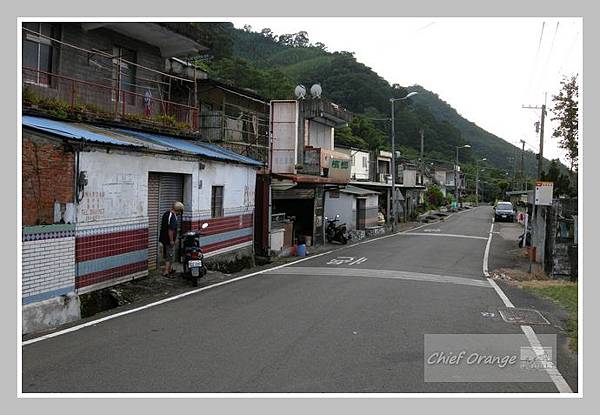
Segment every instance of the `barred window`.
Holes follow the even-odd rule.
[[[211,217],[215,218],[224,216],[223,202],[224,186],[212,186],[211,205]]]

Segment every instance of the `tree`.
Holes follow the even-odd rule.
[[[270,28],[263,28],[260,33],[265,37],[269,39],[273,39],[274,38],[274,34]]]
[[[320,42],[316,42],[313,46],[324,51],[328,50],[327,49],[326,45],[324,43]]]
[[[247,32],[252,32],[252,26],[248,24],[247,24],[243,26],[243,30]]]
[[[428,188],[427,193],[426,195],[428,204],[433,207],[436,208],[443,204],[444,202],[444,197],[442,191],[435,185],[433,185]]]
[[[561,82],[562,88],[558,95],[554,95],[552,99],[554,104],[552,111],[554,115],[553,120],[559,123],[552,136],[558,139],[560,147],[566,151],[571,165],[570,170],[577,170],[578,156],[578,95],[577,74],[568,78],[565,76]]]
[[[574,190],[572,189],[570,181],[568,176],[564,174],[561,174],[559,164],[560,163],[558,159],[552,160],[548,169],[546,172],[542,172],[541,179],[545,181],[549,181],[553,182],[554,186],[553,190],[554,196],[574,196]]]
[[[296,47],[307,47],[309,44],[309,40],[308,33],[305,31],[301,31],[293,35],[293,46]]]

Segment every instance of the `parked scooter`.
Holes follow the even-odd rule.
[[[204,259],[202,250],[200,246],[200,238],[203,234],[201,232],[209,226],[205,222],[201,227],[201,231],[190,231],[184,234],[181,243],[181,248],[183,267],[183,277],[187,279],[191,280],[193,286],[198,286],[199,280],[206,275],[207,269],[204,263]]]
[[[332,243],[330,242],[335,241],[343,244],[347,244],[349,237],[347,231],[346,224],[344,223],[338,225],[335,223],[339,221],[339,214],[337,214],[334,219],[328,219],[326,216],[325,219],[328,223],[326,229],[326,236],[327,242]]]

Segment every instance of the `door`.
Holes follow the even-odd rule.
[[[364,230],[366,225],[366,199],[365,199],[359,198],[361,199],[356,199],[356,211],[357,217],[356,224],[357,224],[356,228],[359,230]]]
[[[183,195],[184,177],[182,174],[162,173],[158,173],[150,172],[148,180],[148,211],[149,223],[148,252],[149,270],[156,270],[159,264],[161,256],[159,250],[160,246],[159,242],[160,226],[160,221],[163,213],[170,209],[175,201],[183,201]],[[181,235],[181,217],[178,215],[178,235]],[[175,258],[177,258],[177,245],[175,248]]]
[[[157,268],[158,260],[158,247],[159,225],[160,218],[159,201],[159,194],[160,174],[156,173],[149,173],[148,180],[148,218],[149,222],[148,237],[148,267],[149,271],[155,270]]]

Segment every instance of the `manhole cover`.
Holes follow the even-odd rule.
[[[549,321],[539,312],[536,310],[529,309],[511,308],[507,308],[503,309],[498,310],[504,321],[510,323],[532,325],[550,325]]]

